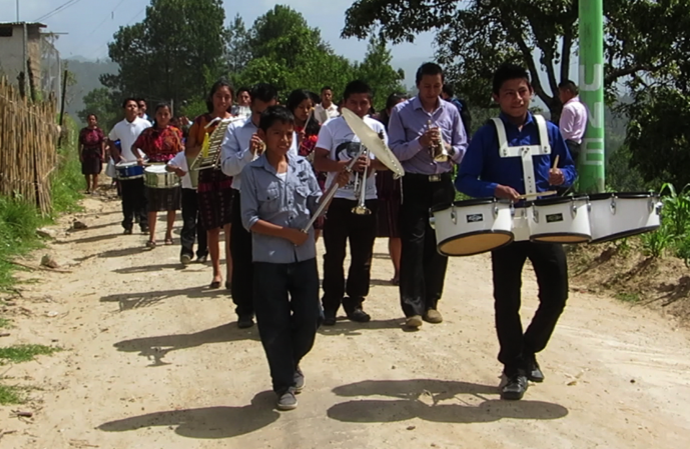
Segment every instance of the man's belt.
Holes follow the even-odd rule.
[[[440,182],[445,179],[450,180],[451,178],[451,173],[447,172],[438,174],[421,174],[406,172],[405,178],[412,179],[420,181],[424,181],[432,183],[436,182]]]

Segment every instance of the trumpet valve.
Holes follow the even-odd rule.
[[[358,205],[351,210],[352,213],[356,215],[369,215],[371,214],[371,210],[364,206]]]

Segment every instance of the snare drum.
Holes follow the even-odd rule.
[[[174,173],[166,171],[166,164],[160,164],[158,165],[152,165],[145,168],[145,185],[150,188],[160,189],[164,189],[176,187],[180,185],[180,178]]]
[[[563,243],[585,243],[590,241],[592,237],[589,213],[589,203],[587,195],[578,197],[560,197],[544,199],[534,201],[532,209],[532,220],[530,224],[530,240],[534,242]]]
[[[510,203],[492,198],[471,200],[436,206],[430,210],[430,225],[435,229],[438,252],[445,256],[470,256],[490,251],[509,244],[513,241],[511,208]]]
[[[592,233],[592,243],[600,243],[635,235],[656,230],[660,227],[660,218],[661,204],[659,194],[650,192],[623,192],[619,193],[609,193],[595,194],[590,196],[591,209],[590,218]]]
[[[127,180],[136,179],[144,177],[144,167],[140,165],[136,162],[121,162],[115,165],[115,168],[117,172],[117,179],[122,180]]]
[[[518,205],[513,205],[512,216],[512,231],[514,235],[514,241],[517,242],[530,240],[530,224],[532,220],[532,202],[525,202]]]

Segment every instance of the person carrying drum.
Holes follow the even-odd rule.
[[[442,67],[433,63],[425,63],[417,70],[416,79],[419,95],[395,106],[392,111],[388,127],[390,134],[390,148],[401,162],[405,171],[402,190],[403,199],[399,218],[402,247],[400,274],[400,300],[408,328],[418,329],[424,320],[430,323],[442,323],[442,316],[436,307],[442,295],[448,259],[437,252],[436,236],[429,223],[429,209],[435,205],[454,202],[455,194],[452,178],[453,163],[460,163],[467,146],[467,137],[457,107],[441,99],[444,77]]]
[[[142,155],[133,153],[132,148],[135,142],[143,131],[151,127],[151,122],[138,117],[139,106],[135,98],[127,98],[123,103],[125,118],[114,126],[108,137],[111,156],[115,165],[122,163],[136,165],[137,161]],[[126,235],[131,234],[135,215],[139,218],[140,231],[145,234],[149,232],[143,174],[143,169],[142,174],[130,179],[118,176],[118,183],[121,190],[123,218],[122,225]],[[120,141],[120,145],[115,145],[115,141]]]
[[[371,264],[377,230],[376,217],[378,204],[374,171],[388,169],[380,161],[373,159],[373,155],[363,154],[353,169],[357,174],[351,176],[348,184],[338,189],[329,209],[324,228],[324,245],[325,243],[323,290],[324,325],[335,326],[337,313],[341,303],[349,320],[357,322],[368,322],[372,318],[363,309],[362,305],[369,291]],[[328,120],[321,128],[315,150],[314,168],[318,171],[329,173],[325,188],[330,187],[349,162],[360,153],[362,144],[343,116]],[[344,106],[363,120],[366,125],[378,134],[387,145],[388,140],[383,124],[367,115],[371,107],[372,91],[368,84],[360,80],[349,82],[344,91]],[[348,239],[350,244],[351,259],[347,279],[345,281],[344,266]]]
[[[241,173],[245,166],[262,155],[265,147],[261,138],[257,135],[261,114],[269,107],[277,104],[278,93],[274,86],[262,82],[252,88],[250,96],[251,115],[246,119],[232,124],[228,129],[221,145],[222,172],[233,178],[232,186],[235,191],[232,213],[232,223],[241,223],[241,192],[242,178]],[[233,260],[233,270],[232,297],[236,307],[239,328],[248,328],[254,326],[253,285],[252,240],[251,235],[244,227],[239,225],[231,227],[231,252]],[[297,139],[295,135],[290,149],[291,155],[297,156]]]
[[[495,72],[493,82],[493,97],[502,110],[499,116],[501,127],[490,121],[476,132],[460,166],[455,185],[460,192],[477,198],[492,197],[517,202],[524,193],[552,191],[555,186],[568,187],[576,180],[576,171],[565,142],[557,126],[528,111],[533,91],[527,71],[520,66],[505,64]],[[499,361],[504,365],[501,399],[520,400],[528,387],[528,380],[541,383],[545,378],[534,355],[544,349],[565,306],[568,294],[568,280],[566,256],[560,243],[533,243],[528,240],[514,242],[492,252],[492,262],[496,328],[500,345]],[[521,276],[524,263],[529,257],[538,280],[540,305],[527,330],[523,333],[519,311],[521,303]],[[520,157],[528,150],[533,151],[530,158]],[[548,136],[548,142],[542,142],[539,135]]]

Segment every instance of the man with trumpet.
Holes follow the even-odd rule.
[[[278,91],[271,84],[259,83],[252,88],[250,94],[251,100],[250,104],[251,114],[247,119],[233,124],[228,128],[221,147],[222,172],[229,176],[233,177],[233,188],[235,192],[232,214],[232,222],[241,223],[241,188],[242,180],[241,173],[245,166],[261,156],[265,148],[264,142],[257,134],[262,113],[268,108],[277,104]],[[233,268],[232,297],[235,304],[238,317],[238,328],[248,328],[254,325],[252,242],[251,234],[241,225],[231,227],[231,252],[233,260]],[[294,135],[293,142],[289,151],[291,156],[297,156],[297,139]]]
[[[360,156],[353,168],[354,174],[350,176],[350,181],[337,191],[329,209],[324,229],[324,241],[326,252],[324,259],[323,290],[324,325],[335,325],[337,312],[341,303],[350,321],[367,322],[372,318],[363,310],[362,304],[369,291],[371,263],[376,232],[377,193],[374,177],[375,170],[387,170],[385,166],[368,151]],[[361,141],[342,116],[326,122],[321,128],[315,150],[314,166],[316,170],[328,173],[327,188],[334,183],[336,178],[355,156],[361,153]],[[344,92],[344,106],[355,114],[387,143],[387,138],[383,124],[367,116],[371,106],[372,90],[365,82],[357,80],[349,83]],[[351,260],[346,282],[343,267],[348,239],[350,244]]]
[[[442,323],[442,315],[438,312],[437,305],[442,295],[448,258],[438,253],[435,233],[429,225],[429,209],[434,205],[453,202],[455,194],[452,178],[453,163],[459,163],[467,147],[467,135],[456,107],[441,99],[444,77],[441,67],[433,63],[425,63],[417,70],[416,81],[419,92],[418,96],[397,105],[393,110],[389,121],[390,147],[402,164],[406,174],[403,180],[403,200],[400,211],[400,227],[402,246],[400,277],[400,292],[402,309],[406,317],[406,327],[419,328],[424,320],[430,323]]]

